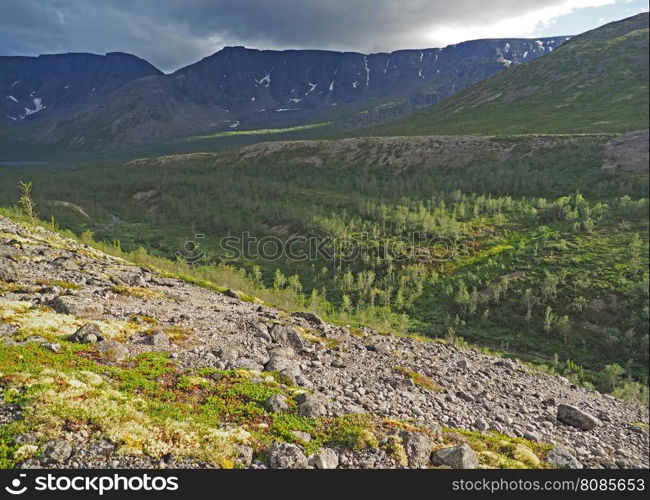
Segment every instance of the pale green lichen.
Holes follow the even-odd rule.
[[[133,321],[111,320],[95,320],[89,321],[67,314],[58,313],[44,306],[35,306],[29,301],[12,301],[0,298],[0,322],[11,323],[17,325],[19,334],[26,336],[35,335],[61,337],[69,336],[86,323],[95,323],[107,338],[118,339],[125,339],[137,333],[143,332],[148,328]]]

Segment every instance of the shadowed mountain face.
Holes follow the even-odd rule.
[[[80,53],[44,55],[36,57],[0,57],[0,122],[29,122],[39,120],[47,120],[93,104],[120,87],[136,79],[162,73],[146,61],[131,55],[122,53],[109,53],[104,56]]]
[[[102,72],[95,71],[73,78],[67,66],[58,74],[46,64],[41,74],[26,63],[47,58],[4,58],[7,64],[16,59],[28,59],[22,67],[15,63],[9,77],[3,76],[2,85],[6,97],[4,122],[15,122],[28,125],[22,136],[44,142],[55,142],[74,147],[108,148],[194,134],[265,127],[278,127],[336,119],[347,127],[363,125],[398,116],[434,103],[493,74],[547,54],[565,42],[568,36],[535,40],[513,39],[472,41],[439,49],[408,50],[368,55],[356,53],[306,50],[264,51],[229,46],[211,56],[168,75],[162,75],[139,59],[124,55],[124,71],[112,78],[118,64],[111,64]],[[75,59],[68,66],[83,72],[82,55],[62,55],[53,57]],[[25,83],[24,73],[38,79],[38,85]],[[111,53],[104,58],[83,55],[90,61],[115,58]]]

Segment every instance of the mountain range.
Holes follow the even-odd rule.
[[[388,135],[454,134],[517,133],[545,132],[550,133],[563,133],[616,132],[648,128],[648,62],[649,58],[648,27],[648,14],[644,13],[600,27],[575,37],[551,55],[486,79],[440,103],[403,120],[368,130],[367,134]]]
[[[365,54],[316,50],[257,50],[240,47],[227,47],[200,61],[169,74],[163,74],[147,62],[128,54],[110,53],[105,56],[86,54],[64,54],[34,57],[0,57],[0,95],[4,95],[0,117],[0,127],[9,128],[12,139],[62,144],[68,147],[108,148],[150,142],[177,136],[233,130],[273,127],[338,120],[348,129],[399,117],[437,102],[492,75],[550,53],[567,41],[569,36],[537,39],[507,39],[471,41],[438,49],[405,50],[389,53]]]

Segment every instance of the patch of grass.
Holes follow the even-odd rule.
[[[408,377],[414,384],[418,386],[434,392],[444,392],[445,389],[436,382],[431,379],[425,375],[417,372],[406,367],[402,366],[394,366],[393,369],[396,373],[399,373]]]
[[[443,434],[445,442],[449,445],[464,441],[478,454],[480,466],[487,468],[552,468],[545,460],[546,455],[553,449],[552,445],[539,443],[519,438],[514,438],[492,431],[484,433],[473,431],[445,428]]]
[[[159,321],[155,318],[150,316],[139,314],[141,315],[135,315],[131,316],[130,321],[140,324],[145,323],[151,325],[157,325]]]
[[[68,290],[78,290],[82,288],[82,286],[78,284],[64,281],[55,279],[41,279],[36,281],[36,284],[42,286],[59,287]]]
[[[71,315],[58,313],[45,306],[37,306],[25,301],[10,301],[2,299],[0,303],[0,322],[10,322],[18,325],[18,332],[21,337],[36,335],[56,339],[64,338],[71,335],[88,321]],[[111,320],[94,320],[91,322],[97,325],[106,337],[113,339],[125,338],[144,331],[147,327],[131,321]]]
[[[111,287],[111,291],[117,294],[129,296],[143,299],[150,298],[164,299],[168,297],[162,292],[143,287],[127,286],[120,285],[116,285]]]
[[[27,292],[29,292],[34,288],[29,286],[16,283],[11,283],[0,281],[0,294],[12,292],[20,292],[24,290]]]
[[[341,345],[341,341],[337,339],[329,337],[319,336],[314,335],[307,331],[301,331],[300,334],[302,338],[310,342],[321,345],[329,349],[335,349]]]

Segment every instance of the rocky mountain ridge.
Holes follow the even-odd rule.
[[[131,81],[144,77],[162,75],[160,71],[144,60],[132,55],[113,51],[103,56],[93,54],[77,53],[42,55],[35,57],[11,56],[0,56],[0,111],[2,122],[15,124],[37,120],[46,120],[61,116],[97,102],[102,98]]]
[[[193,467],[236,466],[256,468],[527,467],[648,467],[648,409],[573,384],[564,378],[539,373],[521,363],[449,344],[383,334],[370,329],[330,325],[310,313],[288,314],[235,291],[197,285],[118,259],[39,227],[32,227],[0,217],[0,397],[0,426],[12,426],[16,433],[7,444],[15,467]],[[51,405],[58,405],[57,418],[50,414]],[[152,400],[156,411],[147,412]]]
[[[493,74],[548,54],[567,41],[569,36],[537,39],[509,39],[477,40],[440,48],[369,54],[320,50],[259,50],[240,47],[227,47],[200,61],[165,75],[135,56],[108,54],[104,57],[85,54],[66,54],[33,58],[0,57],[0,66],[3,70],[0,91],[4,94],[1,126],[27,126],[19,135],[41,142],[64,143],[68,146],[101,148],[150,142],[183,135],[323,122],[345,114],[347,126],[358,126],[399,116],[432,104]],[[123,61],[124,75],[113,75],[117,60]],[[108,68],[97,73],[93,67],[104,62]],[[83,64],[89,66],[88,75],[83,74]]]

